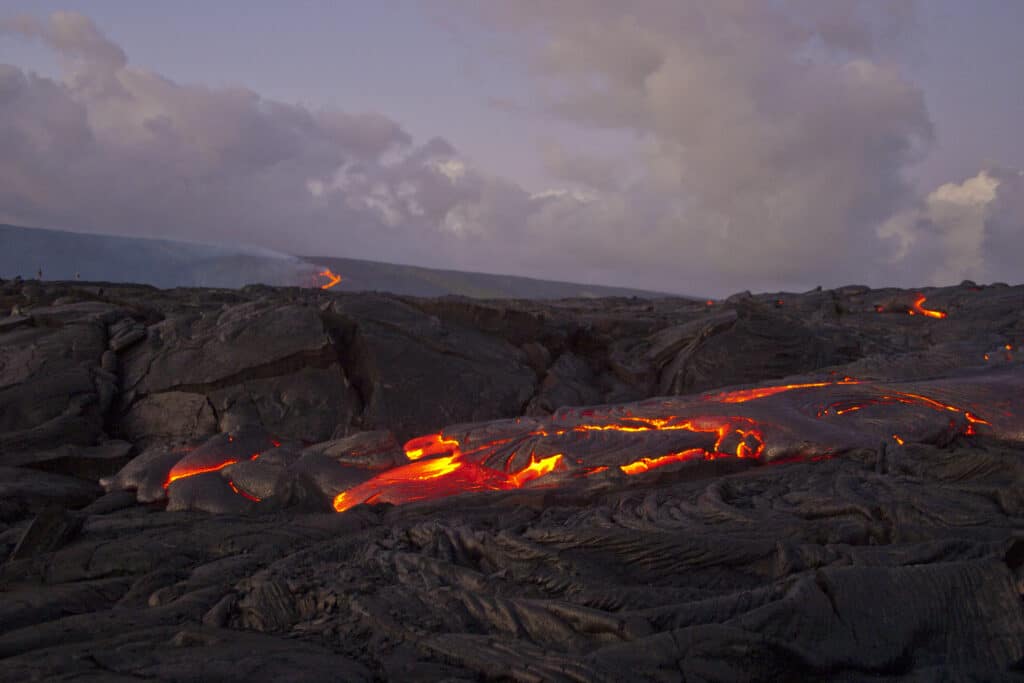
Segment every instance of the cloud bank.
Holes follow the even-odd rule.
[[[921,195],[912,184],[912,171],[935,140],[923,94],[891,56],[914,16],[905,3],[845,3],[839,8],[801,0],[775,3],[733,0],[705,4],[660,0],[628,5],[610,0],[522,1],[468,8],[474,26],[520,43],[537,85],[536,101],[515,104],[527,112],[629,136],[633,147],[623,159],[548,141],[538,151],[549,174],[565,186],[537,193],[467,164],[449,141],[439,138],[417,144],[399,123],[383,115],[312,109],[266,99],[247,89],[180,84],[136,66],[84,16],[70,13],[0,19],[0,40],[28,38],[42,42],[61,57],[62,77],[54,80],[0,64],[0,222],[262,246],[291,252],[358,257],[703,294],[861,282],[905,285],[1018,279],[1015,255],[1024,254],[1022,180],[1017,171],[992,169]]]

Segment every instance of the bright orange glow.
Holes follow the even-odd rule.
[[[510,481],[518,488],[533,480],[543,476],[551,472],[563,462],[563,454],[557,454],[537,461],[531,454],[531,461],[527,466],[518,472],[510,476]]]
[[[947,313],[939,310],[924,309],[923,305],[927,299],[923,294],[919,294],[913,305],[912,309],[908,312],[912,315],[916,313],[929,317],[937,319],[942,319],[947,317]]]
[[[608,470],[634,476],[674,463],[732,458],[762,461],[766,452],[765,435],[773,432],[753,418],[735,413],[738,409],[727,407],[792,391],[863,384],[860,380],[847,377],[837,380],[731,390],[701,396],[698,402],[685,401],[678,405],[681,414],[664,414],[672,404],[665,399],[645,401],[634,406],[567,409],[535,427],[522,426],[522,432],[487,441],[478,437],[487,430],[471,430],[468,445],[444,431],[410,439],[403,448],[410,462],[384,471],[337,495],[332,502],[338,513],[360,504],[400,504],[431,500],[468,492],[514,490],[534,483],[560,485],[568,478],[582,478]],[[902,404],[937,411],[962,435],[974,435],[988,421],[965,409],[922,394],[876,388],[824,393],[846,397],[829,404],[819,403],[818,417],[841,417],[870,407]],[[195,453],[190,464],[187,457],[171,469],[164,487],[182,478],[221,470],[239,461],[260,457],[246,446],[245,450]],[[617,453],[631,447],[629,435],[650,432],[688,432],[655,440],[635,440],[659,449],[624,465],[597,466],[584,455],[591,451],[585,440],[594,439],[599,451],[607,446]],[[821,459],[811,454],[773,452],[773,463]],[[229,480],[228,485],[234,493],[256,503],[261,500]],[[570,437],[556,441],[559,452],[552,454],[551,442],[540,443],[548,437]],[[658,416],[638,415],[634,410],[665,410]],[[694,407],[727,414],[691,414]],[[583,451],[561,444],[577,438]],[[894,433],[891,438],[901,446],[905,439]],[[958,413],[964,421],[959,422],[947,413]],[[556,471],[561,475],[544,479]]]
[[[634,475],[639,474],[673,463],[684,462],[697,459],[707,458],[710,454],[703,449],[697,448],[653,458],[644,458],[619,467],[626,475]]]
[[[219,464],[207,467],[191,468],[187,466],[181,467],[181,463],[174,466],[169,473],[168,478],[162,488],[168,488],[174,482],[180,479],[210,472],[217,472],[229,466],[237,463],[236,459],[229,459]]]
[[[329,282],[320,286],[321,289],[327,290],[333,287],[342,281],[342,277],[325,268],[326,269],[319,273],[320,276],[328,278]]]
[[[818,411],[817,418],[832,414],[839,416],[860,410],[868,406],[877,405],[891,405],[897,403],[907,405],[921,405],[937,411],[945,411],[963,414],[967,424],[962,433],[966,435],[973,435],[977,433],[975,425],[992,425],[988,421],[963,408],[945,403],[923,395],[907,392],[894,392],[894,395],[883,395],[878,398],[868,398],[857,401],[848,401],[834,403]],[[899,444],[904,443],[896,434],[892,436]]]
[[[706,305],[708,306],[712,306],[714,305],[714,301],[709,299],[709,300],[706,301]]]
[[[990,359],[990,357],[988,353],[984,354],[983,358],[985,361],[989,361]]]
[[[459,448],[459,442],[454,439],[447,439],[443,438],[442,434],[438,433],[414,438],[407,442],[403,448],[406,455],[410,460],[418,460],[424,457],[447,454]]]
[[[563,456],[558,454],[539,460],[531,457],[531,462],[520,471],[510,474],[489,468],[478,463],[461,459],[462,453],[449,456],[415,462],[389,470],[335,497],[333,504],[335,510],[341,512],[361,503],[386,502],[396,504],[435,499],[470,491],[516,489],[555,470],[563,461]]]
[[[840,382],[822,382],[786,385],[729,391],[705,396],[702,400],[736,404],[767,397],[794,390],[822,387],[836,385],[848,385],[859,384],[859,381],[845,376]]]
[[[1013,349],[1013,348],[1012,344],[1006,344],[1004,347],[1006,351],[1012,351]]]

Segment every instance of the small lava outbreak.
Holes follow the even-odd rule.
[[[328,268],[326,268],[318,274],[318,275],[327,279],[327,282],[319,285],[321,289],[326,290],[330,289],[340,283],[344,279],[339,275],[335,274]]]

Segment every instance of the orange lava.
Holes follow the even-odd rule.
[[[703,449],[697,448],[653,458],[641,458],[641,459],[619,467],[626,475],[634,475],[643,473],[669,464],[707,458],[710,454]]]
[[[904,445],[905,441],[897,434],[893,434],[892,436],[895,441],[900,445]]]
[[[457,450],[454,454],[410,463],[384,472],[365,482],[337,495],[333,502],[334,510],[341,512],[361,503],[391,503],[398,504],[440,498],[471,491],[516,489],[555,470],[563,463],[563,455],[557,454],[538,460],[532,456],[529,464],[521,470],[510,474],[490,468],[473,461],[464,459],[463,454]]]
[[[239,495],[253,502],[257,503],[262,502],[260,498],[249,493],[243,490],[238,488],[234,481],[229,480],[228,482],[229,486],[235,494]]]
[[[744,403],[749,401],[767,397],[794,390],[813,388],[818,388],[835,385],[847,385],[860,384],[858,380],[847,377],[837,382],[821,382],[785,385],[729,391],[705,396],[702,400],[709,401],[716,401],[726,403]]]
[[[168,488],[172,483],[181,479],[210,472],[217,472],[229,466],[237,463],[238,461],[234,459],[230,459],[216,465],[196,468],[180,467],[180,463],[174,466],[170,471],[167,479],[163,485],[164,489]]]
[[[538,459],[533,453],[526,467],[509,472],[516,453],[510,455],[503,471],[482,464],[476,459],[508,441],[500,440],[480,445],[463,452],[459,440],[438,434],[431,434],[411,440],[405,445],[406,454],[413,462],[384,472],[336,496],[333,503],[335,510],[341,512],[361,503],[391,503],[396,504],[435,499],[470,491],[515,489],[564,467],[564,458],[561,453]],[[683,419],[672,416],[664,418],[629,417],[627,424],[588,423],[575,425],[567,429],[537,430],[523,436],[561,436],[571,432],[614,431],[629,433],[653,431],[684,431],[712,435],[715,442],[708,448],[697,448],[654,458],[643,458],[619,468],[626,474],[639,474],[671,463],[701,458],[708,460],[723,457],[760,459],[764,449],[763,435],[751,419],[740,417],[702,417]],[[607,466],[582,470],[583,476],[605,471]]]
[[[932,310],[924,308],[923,305],[927,299],[923,294],[919,294],[913,305],[912,309],[909,312],[910,315],[918,314],[937,319],[942,319],[947,317],[947,313],[939,310]]]
[[[894,392],[894,395],[884,395],[878,398],[872,398],[856,401],[837,402],[819,410],[817,414],[819,418],[832,414],[839,416],[861,410],[867,406],[878,405],[889,405],[897,403],[908,405],[921,405],[937,411],[946,411],[961,414],[968,423],[962,432],[963,435],[972,436],[977,434],[976,425],[984,425],[991,426],[990,422],[961,407],[945,403],[923,395],[907,392]],[[901,446],[905,442],[902,438],[894,433],[893,437]]]
[[[546,475],[555,470],[563,461],[563,454],[557,454],[538,460],[531,454],[531,461],[525,468],[510,476],[510,481],[514,486],[514,488],[520,488],[528,482]]]
[[[443,438],[442,434],[438,433],[419,437],[412,439],[406,443],[403,449],[406,455],[409,459],[414,461],[428,456],[443,455],[448,454],[458,449],[460,444],[457,440]]]
[[[318,274],[321,276],[328,278],[329,282],[320,286],[321,289],[327,290],[333,287],[342,281],[342,277],[333,273],[330,269],[326,268]]]

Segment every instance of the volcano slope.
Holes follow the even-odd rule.
[[[357,680],[676,681],[715,680],[1019,680],[1024,666],[1024,287],[974,285],[907,291],[854,287],[797,294],[736,295],[725,301],[649,300],[479,301],[333,293],[316,289],[160,290],[140,285],[0,282],[0,378],[0,680]]]

